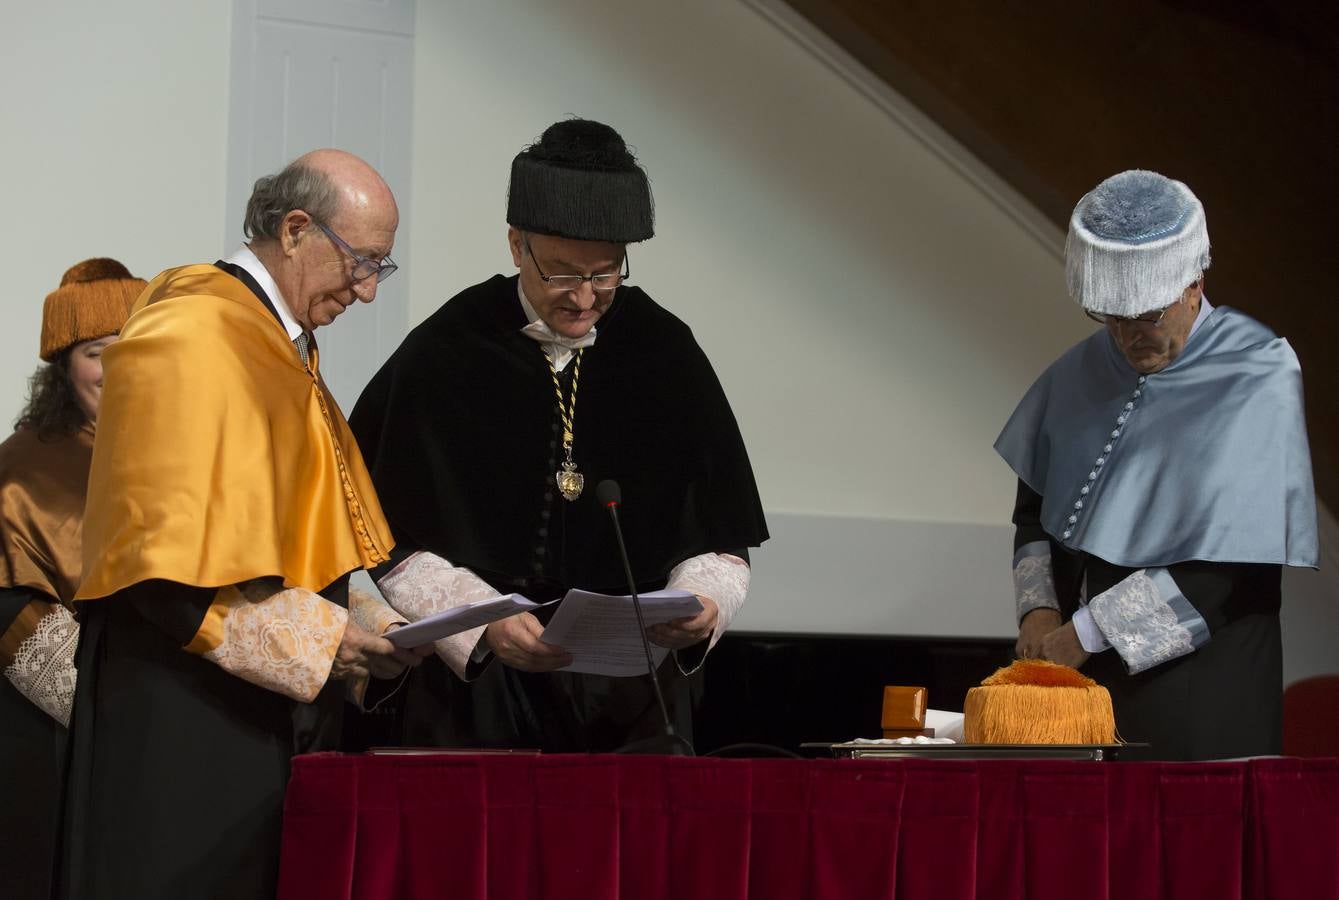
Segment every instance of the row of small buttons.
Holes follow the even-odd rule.
[[[550,473],[558,469],[558,437],[561,432],[561,424],[556,415],[551,427],[552,435],[549,447],[549,457],[544,478],[545,490],[543,496],[543,506],[540,513],[541,523],[537,530],[532,569],[535,576],[542,576],[545,570],[544,559],[547,554],[548,521],[551,516],[550,510],[554,497],[553,493],[554,483],[553,477]]]
[[[1079,491],[1080,497],[1074,502],[1073,511],[1067,519],[1067,526],[1062,535],[1062,540],[1068,540],[1072,535],[1072,531],[1085,504],[1084,499],[1089,494],[1115,443],[1121,435],[1122,430],[1142,393],[1142,387],[1146,380],[1146,376],[1140,375],[1130,400],[1126,402],[1116,420],[1116,426],[1110,433],[1108,442],[1103,446],[1101,455],[1096,458],[1093,469],[1088,473],[1087,481]]]

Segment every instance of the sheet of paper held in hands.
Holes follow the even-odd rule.
[[[520,613],[537,609],[540,605],[518,594],[508,594],[499,597],[481,600],[450,608],[423,618],[416,622],[390,630],[384,635],[391,643],[400,648],[412,648]]]
[[[647,674],[646,662],[633,603],[629,595],[603,595],[574,589],[568,591],[540,638],[546,642],[561,646],[572,655],[574,662],[560,670],[614,676],[633,676]],[[704,609],[697,597],[689,591],[674,589],[639,594],[646,627],[696,615]],[[667,648],[651,644],[654,663],[658,667],[668,652]]]

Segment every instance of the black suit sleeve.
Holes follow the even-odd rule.
[[[1199,614],[1212,634],[1245,616],[1278,611],[1280,607],[1282,569],[1280,565],[1192,561],[1168,566],[1169,573],[1183,595]]]
[[[25,607],[34,600],[51,600],[46,595],[25,587],[11,587],[0,589],[0,635],[7,631]]]
[[[1031,488],[1019,478],[1012,521],[1015,526],[1014,551],[1028,544],[1039,541],[1048,541],[1049,537],[1041,525],[1042,496]]]
[[[374,582],[378,582],[411,556],[422,549],[406,543],[398,542],[392,550],[388,561],[368,571]]]
[[[134,584],[122,593],[143,618],[167,634],[180,646],[185,647],[194,639],[216,594],[216,589],[189,586],[163,580],[154,579]]]

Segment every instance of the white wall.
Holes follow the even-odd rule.
[[[229,0],[115,0],[56,0],[48,3],[5,3],[5,49],[0,55],[0,83],[5,84],[4,137],[0,144],[5,209],[0,225],[0,245],[7,250],[3,326],[0,330],[0,431],[6,434],[26,395],[26,378],[37,368],[42,301],[71,264],[94,255],[118,257],[135,274],[148,279],[165,267],[217,255],[223,247],[229,34]]]

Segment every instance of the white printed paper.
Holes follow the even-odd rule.
[[[631,596],[598,594],[574,589],[568,591],[541,637],[542,641],[562,647],[572,655],[573,662],[561,670],[613,676],[634,676],[648,674],[641,634]],[[694,617],[703,610],[700,600],[689,591],[674,589],[657,591],[639,595],[646,627],[677,619]],[[667,648],[651,644],[653,663],[658,668],[668,652]]]
[[[447,609],[425,617],[416,622],[389,631],[384,635],[391,643],[400,648],[412,648],[517,614],[538,608],[538,604],[518,594],[509,594],[498,597],[480,600]]]

